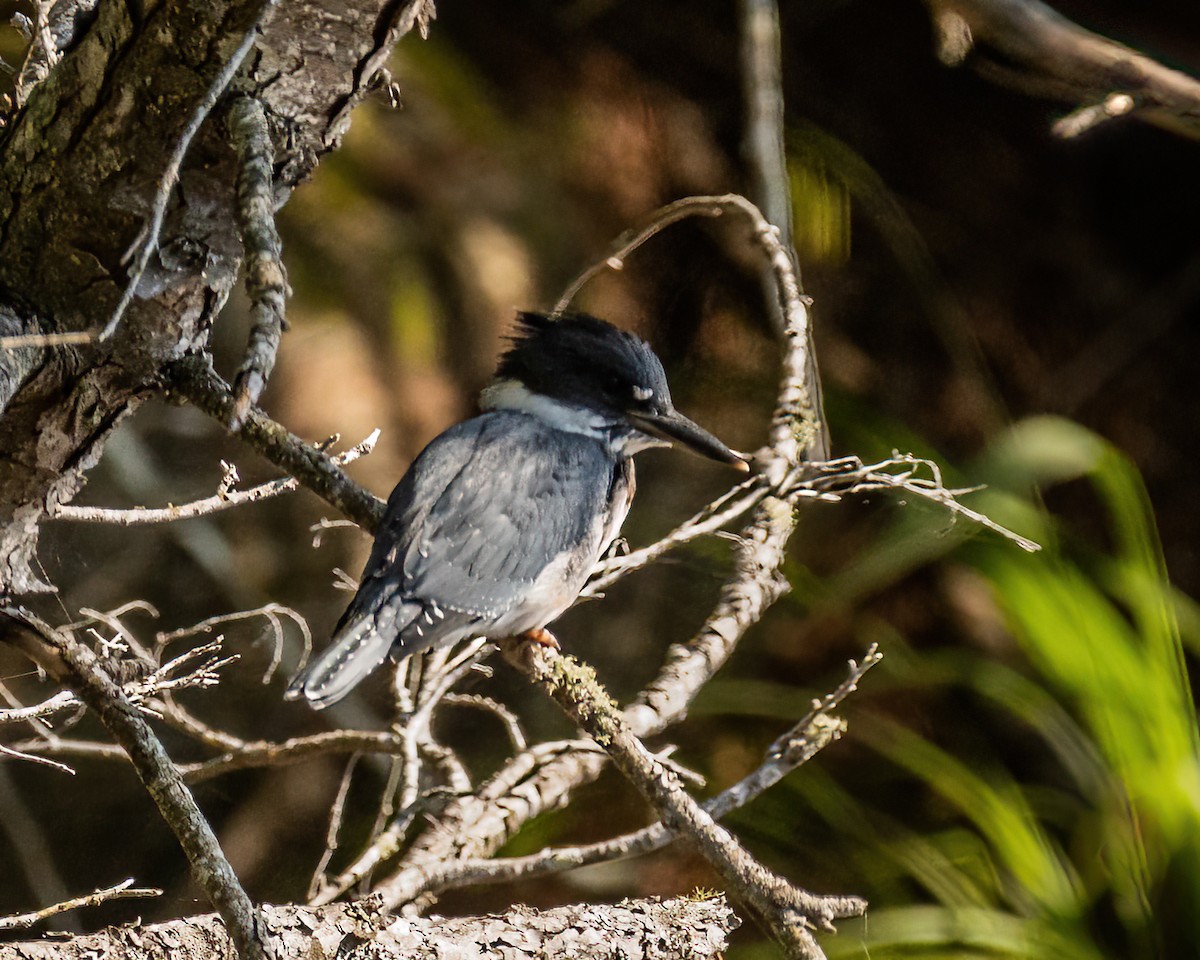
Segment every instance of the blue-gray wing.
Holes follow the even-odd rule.
[[[374,608],[385,595],[395,594],[486,620],[498,618],[520,601],[542,571],[565,551],[581,547],[597,538],[597,519],[607,505],[617,468],[600,443],[587,437],[548,429],[532,416],[497,410],[459,424],[439,436],[422,452],[389,498],[388,510],[348,619],[359,607]]]

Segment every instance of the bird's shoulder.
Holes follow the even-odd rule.
[[[467,493],[469,487],[496,499],[505,493],[541,494],[543,484],[576,486],[602,482],[615,466],[604,445],[597,439],[552,429],[534,416],[516,411],[502,410],[484,413],[449,427],[422,450],[389,497],[389,513],[405,514],[433,503],[452,488],[459,494]],[[498,489],[499,483],[523,481],[524,486],[507,490]]]

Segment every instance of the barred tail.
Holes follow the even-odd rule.
[[[293,679],[284,695],[287,700],[306,699],[314,709],[322,709],[342,699],[386,658],[396,635],[393,629],[380,631],[376,618],[369,616],[358,620],[336,634],[333,643]]]

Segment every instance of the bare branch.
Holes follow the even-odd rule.
[[[274,366],[282,332],[286,329],[285,306],[289,290],[285,268],[282,261],[282,245],[274,220],[274,201],[272,187],[274,151],[262,102],[252,97],[238,97],[231,108],[228,124],[232,140],[239,153],[238,213],[245,254],[244,268],[246,289],[250,302],[251,329],[245,357],[235,380],[234,389],[236,398],[230,428],[238,430],[250,407],[256,403]]]
[[[212,686],[217,682],[219,669],[238,657],[220,657],[221,643],[220,638],[210,643],[192,648],[165,664],[154,669],[141,679],[130,680],[122,686],[131,703],[138,704],[143,712],[156,715],[158,711],[150,702],[156,694],[168,698],[173,691],[187,688]],[[47,741],[64,742],[50,728],[36,722],[45,717],[71,710],[79,710],[84,705],[79,697],[69,691],[62,691],[39,704],[32,706],[16,706],[0,711],[0,723],[32,722]],[[18,746],[36,753],[43,753],[36,740]],[[4,698],[15,703],[8,690],[0,685]],[[172,703],[170,713],[184,712]],[[211,745],[227,746],[227,741],[219,741]],[[189,725],[185,722],[178,725],[186,729]]]
[[[0,337],[0,350],[14,350],[22,348],[43,348],[55,346],[76,345],[94,342],[97,336],[91,331],[75,331],[62,333],[13,335]]]
[[[30,913],[0,917],[0,931],[16,929],[32,926],[41,921],[71,910],[98,905],[111,900],[154,897],[162,896],[163,890],[155,888],[132,888],[134,880],[129,878],[113,886],[82,896],[51,905]]]
[[[374,532],[383,515],[385,504],[349,478],[334,460],[301,440],[254,408],[247,414],[238,434],[260,453],[369,532]],[[234,412],[235,401],[228,386],[213,370],[203,357],[189,357],[171,364],[166,373],[170,388],[224,425],[230,422]]]
[[[501,645],[507,659],[546,690],[567,715],[608,753],[613,762],[654,807],[665,824],[688,839],[698,849],[740,899],[750,904],[762,915],[772,933],[794,958],[802,960],[825,958],[808,928],[811,924],[832,932],[834,919],[863,915],[867,903],[856,897],[815,896],[789,883],[755,860],[727,830],[721,826],[688,795],[673,772],[662,765],[642,745],[589,666],[546,646],[515,640]]]
[[[354,752],[348,760],[339,783],[338,790],[331,808],[324,849],[315,869],[309,887],[306,899],[311,901],[326,883],[326,869],[338,846],[338,840],[344,813],[345,804],[355,770],[362,755]]]
[[[29,43],[20,66],[15,72],[16,76],[13,93],[14,105],[19,108],[25,103],[32,88],[48,75],[61,58],[60,49],[52,30],[53,0],[33,0],[34,20],[31,24],[23,15],[24,25],[14,17],[14,25],[25,26],[22,31]]]
[[[388,731],[334,730],[278,742],[264,741],[242,741],[222,755],[200,762],[180,765],[179,770],[189,783],[198,783],[238,770],[261,767],[290,765],[318,756],[343,753],[371,753],[398,754],[403,751],[404,743],[403,736]]]
[[[76,694],[96,715],[126,753],[162,816],[174,832],[192,868],[192,876],[216,908],[227,925],[240,960],[264,960],[266,954],[259,938],[257,913],[222,852],[218,840],[166,752],[125,692],[105,671],[96,655],[86,646],[23,611],[8,607],[3,610],[0,639],[18,638],[16,645],[26,653],[40,645],[43,650],[34,650],[35,663],[54,666],[56,677],[74,686]]]
[[[30,740],[13,744],[12,747],[35,756],[46,757],[70,757],[84,759],[96,759],[108,761],[127,762],[128,758],[120,746],[109,742],[61,738],[45,739]]]
[[[1057,122],[1053,129],[1058,136],[1072,137],[1116,117],[1134,116],[1192,138],[1200,137],[1200,81],[1163,65],[1137,51],[1081,27],[1038,0],[927,0],[940,35],[943,60],[953,65],[963,61],[973,44],[992,48],[1002,55],[1007,65],[1001,75],[1005,81],[1035,94],[1069,101],[1079,107],[1072,116]]]
[[[608,256],[590,266],[571,282],[553,308],[553,314],[560,314],[568,308],[570,304],[587,283],[607,270],[618,271],[623,269],[625,259],[650,239],[671,225],[694,216],[716,218],[725,212],[719,198],[703,197],[688,197],[670,204],[655,212],[644,226],[628,230],[617,238]]]
[[[221,624],[241,621],[261,616],[267,620],[275,640],[272,659],[262,677],[263,685],[270,682],[281,663],[284,641],[284,632],[280,617],[285,617],[295,624],[301,633],[303,648],[301,666],[312,649],[312,635],[306,619],[292,608],[276,603],[269,603],[257,608],[212,617],[192,626],[156,635],[156,641],[161,648],[177,638],[210,632],[213,627]]]
[[[448,693],[442,697],[442,703],[447,705],[471,707],[485,711],[495,716],[503,726],[515,751],[519,752],[527,749],[528,743],[519,719],[507,706],[487,696],[476,694],[460,694]]]
[[[843,734],[846,723],[829,715],[854,690],[864,674],[883,657],[873,645],[861,664],[851,661],[849,676],[835,691],[814,702],[812,710],[770,746],[763,762],[754,772],[702,804],[704,811],[717,820],[747,804]],[[443,865],[428,887],[431,892],[481,883],[505,882],[536,877],[593,864],[642,855],[661,849],[677,839],[677,834],[661,822],[610,840],[581,846],[549,848],[529,856],[492,859],[452,860]]]
[[[0,744],[0,755],[16,760],[21,760],[49,767],[64,773],[75,775],[75,770],[68,765],[36,754],[28,753],[16,748]]]
[[[557,793],[536,782],[538,774],[565,762],[572,769],[580,761],[602,767],[605,755],[590,740],[568,740],[537,744],[513,757],[503,768],[473,792],[451,801],[430,830],[418,836],[401,869],[375,888],[389,907],[413,902],[432,887],[428,883],[440,864],[455,857],[467,859],[488,855],[499,846],[499,841],[542,812],[564,803],[575,783],[568,777],[554,778],[560,789]],[[350,888],[369,872],[396,854],[404,841],[410,822],[403,813],[313,902],[325,904]]]
[[[767,221],[755,205],[740,195],[730,194],[719,196],[699,196],[685,198],[664,206],[650,216],[644,226],[621,234],[608,257],[592,265],[571,283],[554,308],[554,313],[561,313],[587,282],[607,269],[623,269],[624,259],[649,239],[668,226],[692,216],[717,217],[728,211],[738,212],[750,221],[754,239],[764,256],[773,281],[774,300],[782,311],[785,338],[784,367],[776,411],[772,421],[771,440],[775,463],[795,465],[801,461],[803,451],[809,448],[816,459],[824,459],[827,443],[815,362],[812,353],[808,306],[810,302],[801,292],[792,251],[782,243],[779,229]],[[776,484],[781,478],[781,472],[767,475]]]
[[[52,506],[48,514],[51,518],[84,522],[110,523],[123,526],[169,522],[209,515],[247,503],[256,502],[298,489],[300,482],[293,476],[266,482],[244,491],[232,490],[229,478],[236,482],[236,469],[225,464],[226,472],[217,493],[210,497],[180,505],[171,505],[164,508],[143,508],[118,509],[62,504]],[[369,436],[349,450],[331,457],[330,461],[340,467],[372,453],[381,432],[376,428]]]
[[[762,477],[755,476],[734,487],[653,544],[627,554],[602,560],[593,571],[592,578],[581,593],[580,597],[591,597],[599,595],[615,582],[633,571],[644,568],[675,548],[703,536],[717,532],[749,510],[768,494],[769,490]]]
[[[0,710],[0,724],[24,722],[49,716],[80,705],[78,700],[70,691],[62,691],[37,705]]]
[[[945,486],[939,466],[933,461],[894,451],[891,458],[871,464],[864,464],[857,456],[811,465],[820,475],[798,482],[795,489],[806,489],[825,500],[836,501],[849,494],[858,494],[881,489],[899,490],[938,503],[956,516],[961,516],[997,533],[1028,552],[1036,552],[1042,548],[1039,544],[1003,526],[984,514],[962,504],[958,498],[980,488],[952,489]],[[917,472],[922,469],[929,470],[931,477],[923,477]]]
[[[741,72],[746,119],[742,148],[751,182],[751,195],[763,211],[766,220],[779,229],[781,244],[790,251],[793,246],[792,227],[793,221],[790,182],[787,171],[784,138],[784,99],[783,95],[779,12],[776,0],[740,0],[738,5],[741,49]],[[761,278],[766,297],[769,316],[776,333],[782,335],[785,321],[770,272],[764,271]]]

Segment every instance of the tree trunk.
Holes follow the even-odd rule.
[[[83,18],[57,66],[32,92],[0,136],[0,337],[103,329],[128,283],[129,253],[144,240],[146,224],[174,152],[224,66],[258,22],[259,34],[229,90],[260,97],[270,121],[276,153],[275,192],[279,206],[326,152],[336,147],[347,128],[350,108],[363,97],[397,38],[433,16],[427,0],[302,0],[277,9],[269,0],[170,0],[158,3],[103,3]],[[51,504],[67,502],[78,492],[116,423],[157,388],[156,379],[164,364],[202,346],[237,274],[242,252],[234,209],[235,154],[225,132],[223,103],[204,122],[186,154],[155,252],[113,337],[79,345],[0,347],[0,595],[54,589],[35,573],[38,524]]]

